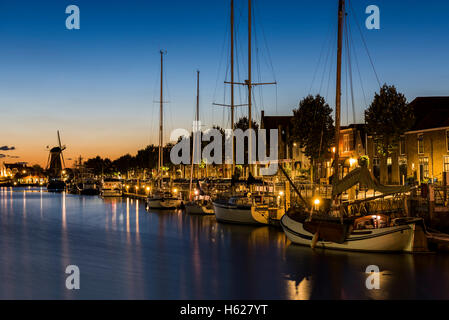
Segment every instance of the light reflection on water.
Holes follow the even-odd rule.
[[[142,201],[130,199],[105,199],[64,194],[53,194],[37,189],[22,189],[0,188],[0,298],[41,299],[101,298],[112,299],[342,299],[384,299],[449,298],[449,255],[400,255],[366,254],[316,250],[291,245],[280,230],[269,227],[257,228],[237,225],[217,224],[214,217],[189,216],[179,212],[146,212]],[[81,272],[81,291],[70,291],[65,288],[65,267],[72,264],[77,265]],[[378,265],[381,270],[381,290],[367,290],[365,268],[370,265]]]

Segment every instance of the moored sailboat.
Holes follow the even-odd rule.
[[[146,202],[146,210],[173,210],[178,208],[182,206],[182,200],[174,196],[171,191],[163,186],[164,182],[162,171],[163,171],[163,102],[163,59],[164,51],[160,50],[161,60],[160,88],[160,102],[159,143],[158,166],[158,175],[155,188],[153,188],[154,191],[147,197]]]
[[[349,203],[341,204],[341,194],[357,184],[362,184],[369,189],[373,189],[387,195],[403,194],[410,190],[406,187],[389,187],[380,185],[368,170],[366,161],[360,161],[360,167],[350,172],[346,177],[339,181],[339,152],[341,96],[341,71],[342,53],[343,23],[345,15],[345,0],[339,0],[338,17],[337,79],[336,85],[335,132],[336,149],[334,162],[333,199],[331,206],[322,211],[312,208],[303,200],[305,208],[295,211],[291,211],[282,218],[281,225],[287,237],[296,244],[322,248],[355,251],[382,252],[407,252],[426,251],[427,248],[425,238],[423,219],[409,218],[396,218],[395,214],[400,212],[376,212],[368,212],[363,216],[354,216],[344,210],[353,204]],[[302,199],[301,195],[282,168],[283,172],[290,181],[298,196]],[[378,199],[366,199],[360,202],[368,203]]]

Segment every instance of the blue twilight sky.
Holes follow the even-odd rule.
[[[71,1],[1,0],[0,5],[0,145],[15,146],[15,150],[3,152],[6,156],[17,156],[22,161],[36,162],[45,165],[47,154],[44,147],[56,143],[56,130],[60,129],[63,141],[68,147],[66,158],[87,157],[98,155],[115,158],[124,153],[134,153],[140,148],[157,141],[159,86],[159,49],[165,49],[165,99],[169,100],[165,110],[166,139],[171,130],[179,127],[190,128],[195,106],[196,69],[201,69],[201,117],[206,126],[216,123],[222,126],[230,126],[228,112],[224,108],[211,106],[213,102],[229,102],[229,92],[222,81],[229,78],[229,0],[103,1]],[[356,121],[363,121],[363,111],[379,87],[360,34],[364,38],[381,83],[395,84],[411,102],[416,96],[449,95],[449,1],[352,0],[348,6]],[[306,1],[300,0],[254,0],[254,10],[253,79],[266,82],[277,81],[278,85],[255,89],[255,118],[260,121],[260,111],[275,115],[290,114],[301,98],[310,93],[322,93],[333,107],[335,91],[335,50],[337,0]],[[241,81],[246,80],[247,60],[247,0],[236,0],[237,78]],[[381,13],[381,29],[368,31],[365,27],[365,7],[373,4],[379,6]],[[67,30],[65,8],[71,4],[79,6],[81,14],[81,30]],[[346,65],[343,66],[343,125],[352,121],[352,106],[346,102],[350,94]],[[238,89],[237,103],[244,103],[247,95],[243,87]],[[237,116],[246,115],[247,109],[239,108]],[[14,160],[3,156],[6,162]]]

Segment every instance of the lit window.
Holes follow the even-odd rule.
[[[429,158],[427,157],[423,157],[419,159],[420,170],[421,180],[429,179]]]
[[[444,172],[449,172],[449,156],[444,156],[443,169]]]
[[[343,137],[343,152],[349,152],[351,150],[350,145],[350,139],[349,134],[345,134]]]
[[[424,154],[424,136],[425,135],[422,134],[418,135],[418,154]]]

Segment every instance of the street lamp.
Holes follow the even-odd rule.
[[[316,211],[320,210],[319,209],[320,201],[321,200],[317,198],[314,200],[315,210]]]

